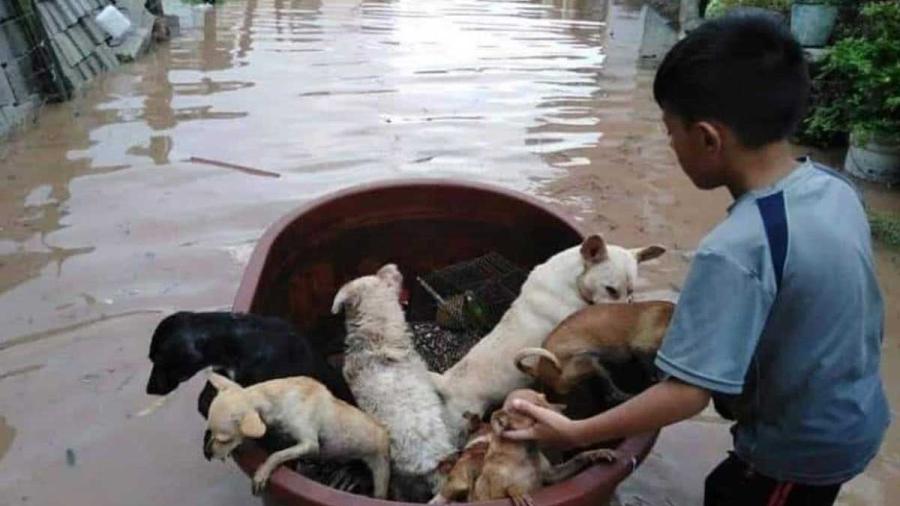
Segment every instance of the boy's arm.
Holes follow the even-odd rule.
[[[617,407],[584,420],[573,421],[555,412],[524,401],[513,402],[513,408],[535,419],[536,424],[528,429],[506,432],[503,436],[512,439],[534,439],[545,445],[563,449],[592,445],[596,443],[652,431],[691,417],[703,410],[709,402],[711,392],[676,379],[669,379],[653,386]]]
[[[670,379],[655,385],[617,407],[584,420],[574,422],[576,437],[588,444],[620,438],[660,429],[666,426],[692,417],[700,412],[708,405],[711,395],[709,391],[676,379]]]
[[[701,248],[695,256],[670,325],[656,358],[655,365],[670,378],[615,408],[586,420],[575,422],[557,413],[524,404],[520,410],[532,416],[538,423],[530,430],[513,432],[505,435],[512,438],[536,439],[550,446],[580,446],[657,429],[693,416],[707,405],[712,392],[735,395],[742,392],[745,377],[774,298],[774,289],[766,285],[754,271],[744,267],[729,257],[712,250]]]

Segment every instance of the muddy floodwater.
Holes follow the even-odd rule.
[[[585,230],[600,231],[616,244],[667,244],[671,253],[644,269],[643,292],[678,291],[697,240],[723,215],[730,198],[723,192],[697,192],[677,168],[649,91],[653,73],[639,66],[637,52],[643,29],[640,1],[395,0],[391,1],[227,0],[209,11],[166,2],[180,16],[184,33],[135,63],[101,79],[69,103],[45,107],[35,126],[0,147],[0,505],[243,505],[255,503],[248,479],[231,463],[207,463],[200,452],[203,422],[194,409],[202,378],[193,379],[152,410],[155,399],[143,393],[150,366],[146,356],[151,330],[164,315],[178,309],[209,310],[229,307],[248,256],[264,228],[287,211],[312,198],[352,184],[402,177],[446,177],[481,181],[525,191],[576,217]],[[728,448],[727,424],[709,412],[665,430],[647,462],[620,489],[616,501],[623,505],[699,505],[703,478]],[[888,505],[900,498],[900,430],[894,424],[877,459],[842,491],[839,505]],[[900,254],[877,247],[878,267],[887,309],[883,372],[895,416],[900,405]],[[900,212],[900,193],[863,187],[874,208]],[[192,161],[192,157],[225,162],[257,171]]]

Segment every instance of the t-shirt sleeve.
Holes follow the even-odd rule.
[[[694,258],[671,323],[654,363],[664,373],[690,384],[712,391],[725,394],[738,394],[742,391],[746,374],[768,315],[774,297],[752,273],[732,260],[716,252],[700,251]]]

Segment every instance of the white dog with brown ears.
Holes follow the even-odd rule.
[[[387,431],[367,414],[332,395],[325,386],[312,378],[299,376],[266,381],[245,388],[226,377],[212,372],[208,380],[218,391],[209,408],[208,425],[211,435],[208,448],[214,457],[224,460],[247,438],[254,439],[262,437],[267,431],[267,424],[275,424],[296,441],[295,445],[272,454],[258,467],[253,478],[253,493],[259,493],[264,488],[272,472],[282,463],[299,458],[311,457],[340,462],[359,459],[372,471],[375,498],[386,498],[390,475],[389,441]]]
[[[347,333],[345,340],[344,376],[360,408],[371,415],[387,428],[390,436],[393,477],[391,487],[397,499],[425,501],[432,496],[440,485],[439,464],[456,451],[443,418],[443,404],[429,379],[426,365],[412,344],[411,335],[399,299],[403,277],[395,265],[387,264],[374,275],[364,276],[349,282],[340,289],[333,302],[332,312],[336,314],[344,309]]]
[[[522,287],[519,295],[494,329],[469,351],[458,363],[442,374],[432,373],[432,380],[445,403],[445,420],[456,439],[464,434],[466,413],[481,416],[490,405],[502,402],[509,393],[530,384],[532,378],[518,371],[512,358],[523,348],[538,347],[554,328],[567,317],[590,304],[631,300],[638,273],[638,263],[657,258],[666,251],[664,247],[656,245],[632,249],[606,244],[600,235],[591,235],[582,244],[560,252],[532,270]]]

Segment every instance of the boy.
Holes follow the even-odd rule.
[[[742,15],[707,22],[673,47],[662,63],[654,81],[654,94],[682,169],[700,190],[727,186],[735,200],[726,218],[700,243],[656,364],[669,378],[617,407],[580,422],[521,401],[515,407],[538,421],[533,429],[504,434],[512,439],[535,439],[548,446],[575,447],[658,429],[698,414],[713,397],[717,407],[734,417],[734,451],[706,479],[704,505],[832,505],[842,484],[862,471],[877,452],[890,416],[878,372],[883,327],[883,306],[874,271],[868,223],[861,203],[849,181],[811,162],[793,160],[786,140],[802,118],[808,97],[809,79],[802,51],[786,30],[766,17]]]

